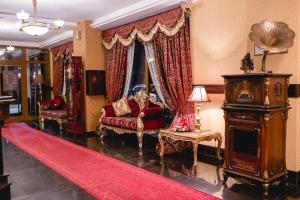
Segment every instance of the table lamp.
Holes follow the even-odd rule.
[[[200,107],[200,103],[203,102],[209,102],[210,100],[206,92],[206,90],[204,86],[194,86],[193,91],[189,98],[189,101],[194,102],[196,102],[196,106],[197,106],[196,110],[195,119],[195,132],[200,132],[201,128]]]

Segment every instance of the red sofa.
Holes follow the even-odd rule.
[[[100,137],[102,143],[105,133],[105,129],[109,129],[119,134],[129,133],[130,134],[136,134],[138,139],[139,147],[142,150],[142,140],[144,134],[152,134],[157,133],[159,129],[165,127],[166,120],[164,116],[165,112],[164,106],[160,103],[149,97],[143,92],[139,92],[138,94],[132,97],[128,98],[128,104],[131,110],[131,114],[125,116],[117,117],[115,113],[112,105],[107,105],[102,108],[102,114],[99,121],[97,132]]]
[[[39,108],[39,118],[40,124],[42,129],[44,129],[44,123],[45,119],[52,120],[54,120],[58,122],[61,134],[63,131],[63,125],[67,122],[68,116],[68,110],[67,105],[64,100],[63,97],[58,96],[53,99],[45,99],[38,102]]]

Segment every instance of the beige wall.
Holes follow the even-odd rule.
[[[77,27],[74,28],[74,32],[79,31],[81,32],[81,40],[76,39],[74,33],[73,42],[73,56],[81,56],[83,62],[84,70],[99,70],[104,69],[104,54],[99,35],[101,35],[101,30],[90,28],[91,21],[82,21],[77,24]],[[105,100],[103,96],[89,96],[85,95],[85,107],[86,129],[87,132],[96,130],[96,126],[100,116],[100,111],[101,107],[105,104]],[[85,85],[85,79],[84,82]]]
[[[300,41],[297,37],[300,30],[300,3],[296,0],[228,0],[198,0],[193,6],[191,20],[191,42],[193,73],[193,82],[196,84],[223,84],[222,74],[226,74],[241,73],[239,69],[241,60],[247,51],[253,55],[253,43],[247,38],[252,24],[266,19],[282,21],[287,23],[296,33],[295,45],[289,50],[288,54],[280,54],[268,56],[266,65],[268,70],[275,72],[288,73],[294,74],[290,81],[292,83],[299,83],[300,71],[297,66],[300,61],[299,51],[300,45]],[[289,170],[300,171],[300,128],[298,124],[300,117],[300,98],[289,100],[292,108],[289,113],[287,133],[287,166]],[[205,128],[216,130],[224,133],[224,124],[223,113],[221,107],[224,95],[210,95],[212,102],[203,104],[201,113],[203,126]],[[256,70],[259,70],[261,65],[261,56],[254,56]],[[208,143],[211,145],[217,145],[214,143]]]

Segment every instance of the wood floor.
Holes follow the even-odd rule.
[[[101,145],[95,135],[92,134],[84,137],[78,137],[70,135],[59,136],[58,131],[58,127],[52,123],[46,124],[48,134],[53,134],[75,143],[110,156],[123,161],[140,167],[144,169],[161,175],[190,186],[196,189],[206,192],[223,199],[234,200],[261,199],[261,189],[259,186],[242,184],[232,179],[228,180],[227,187],[223,186],[221,181],[222,175],[221,164],[215,158],[208,155],[198,155],[198,164],[195,170],[192,169],[193,159],[192,151],[187,151],[179,154],[167,155],[162,162],[159,157],[155,152],[155,145],[157,142],[157,138],[149,136],[144,137],[143,157],[138,154],[138,147],[135,135],[117,135],[112,133],[107,136],[104,141],[104,145]],[[5,172],[10,175],[10,180],[12,183],[12,194],[13,200],[86,200],[94,198],[78,187],[13,145],[4,141],[4,162]],[[287,188],[281,188],[281,186],[272,186],[270,199],[300,199],[300,189],[291,185]]]

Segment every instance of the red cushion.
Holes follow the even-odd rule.
[[[52,100],[51,105],[51,110],[59,110],[63,108],[64,102],[63,98],[61,97],[56,97]]]
[[[104,106],[103,108],[105,111],[105,116],[108,117],[115,117],[116,116],[112,105],[106,105],[108,106]]]
[[[103,117],[102,119],[102,123],[106,125],[119,127],[124,128],[135,130],[137,129],[137,118],[123,117]]]
[[[144,118],[153,118],[162,117],[164,114],[164,109],[162,109],[162,108],[158,106],[159,107],[147,107],[142,110],[142,111],[145,115]]]
[[[157,119],[143,119],[144,129],[144,130],[159,129],[164,127],[166,123],[166,119],[164,118],[159,118]]]
[[[67,117],[67,111],[65,110],[44,110],[46,111],[42,111],[41,114],[46,116],[56,118],[63,119]]]
[[[139,113],[140,113],[140,109],[138,104],[135,100],[131,99],[133,100],[129,100],[128,103],[129,106],[132,112],[131,113],[131,117],[138,117]]]
[[[44,99],[40,101],[39,101],[41,108],[41,110],[50,110],[51,109],[51,105],[52,101],[51,99]]]

